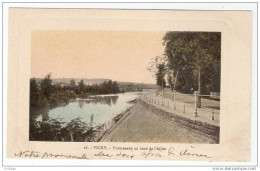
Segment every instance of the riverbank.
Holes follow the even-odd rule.
[[[134,106],[130,107],[125,111],[119,114],[112,119],[112,123],[111,127],[107,130],[103,130],[101,129],[105,126],[103,125],[100,127],[101,128],[96,131],[99,132],[98,137],[98,139],[96,136],[96,140],[99,141],[101,141],[107,137],[119,124],[120,126],[120,123],[132,112],[128,112],[136,105],[132,105]],[[129,101],[128,103],[134,104],[138,102],[138,99],[134,99],[136,100]]]
[[[219,143],[219,127],[211,125],[206,125],[200,122],[192,122],[186,118],[183,118],[168,112],[164,111],[153,106],[139,99],[134,106],[124,113],[123,117],[109,130],[106,133],[101,139],[100,141],[105,142],[150,142],[154,143],[158,142],[165,143],[169,142],[184,143]]]
[[[35,141],[39,140],[48,141],[75,141],[79,142],[88,141],[95,142],[99,141],[100,137],[115,124],[118,122],[123,115],[124,112],[134,105],[135,99],[139,98],[140,94],[136,93],[123,93],[119,94],[115,94],[101,95],[92,96],[87,99],[82,99],[70,100],[68,104],[63,106],[59,106],[55,108],[48,107],[35,109],[36,110],[30,110],[30,140]],[[74,126],[78,127],[78,124],[82,129],[75,129]]]

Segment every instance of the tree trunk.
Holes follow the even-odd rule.
[[[161,91],[163,91],[163,78],[162,76],[162,80],[161,83],[162,81]]]
[[[198,93],[197,104],[197,108],[201,108],[201,95],[200,97],[201,91],[201,71],[199,66],[198,77]]]
[[[178,68],[175,79],[174,84],[174,91],[176,91],[176,84],[178,76],[179,70],[179,68]]]
[[[179,71],[179,68],[178,68],[174,82],[173,95],[173,100],[175,104],[175,99],[176,85],[177,79]],[[173,75],[174,75],[174,74],[173,73]]]
[[[73,135],[74,134],[70,133],[71,141],[72,143],[74,140]]]

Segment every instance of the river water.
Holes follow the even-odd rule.
[[[41,121],[44,119],[60,119],[64,122],[67,123],[76,118],[80,117],[83,122],[90,123],[91,121],[91,115],[93,115],[93,125],[101,125],[107,122],[112,120],[115,116],[125,111],[125,110],[130,107],[134,105],[128,102],[138,98],[142,93],[130,92],[132,93],[122,93],[116,94],[100,95],[92,96],[86,99],[81,99],[71,100],[68,104],[64,106],[60,106],[52,109],[44,109],[40,111],[37,111],[37,114],[35,118],[37,121]]]

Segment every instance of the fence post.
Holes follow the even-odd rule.
[[[197,100],[198,92],[196,90],[194,93],[195,97],[195,101],[194,106],[195,107],[194,112],[194,117],[198,117],[197,112]]]
[[[185,112],[185,103],[183,106],[183,115]]]
[[[173,102],[173,109],[175,112],[176,108],[176,91],[174,89]]]
[[[211,120],[214,120],[214,109],[212,109],[211,114]]]
[[[152,104],[154,99],[153,98],[153,93],[151,93],[151,100]]]
[[[162,107],[163,105],[163,91],[165,90],[162,90]]]
[[[156,102],[156,91],[154,91],[154,96],[153,94],[154,102],[155,104]]]

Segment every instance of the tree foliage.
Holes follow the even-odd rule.
[[[158,70],[156,74],[156,84],[162,87],[166,87],[165,74],[166,76],[166,67],[164,63],[160,64],[159,64],[157,68]]]
[[[83,80],[81,80],[78,84],[78,86],[80,91],[84,91],[85,85]]]
[[[213,81],[216,77],[220,79],[220,73],[221,51],[221,33],[217,32],[167,32],[163,38],[163,45],[165,45],[165,55],[167,56],[168,68],[175,71],[186,72],[191,75],[193,80],[197,80],[197,88],[200,92],[200,83],[205,88],[218,89],[220,81],[217,80]],[[190,87],[194,87],[194,85],[190,85]]]
[[[44,97],[48,99],[49,101],[51,96],[51,95],[53,88],[52,90],[52,85],[51,74],[49,74],[46,76],[45,77],[41,82],[40,85],[41,91]]]
[[[76,84],[75,80],[73,78],[70,82],[70,86],[75,86]]]
[[[52,107],[61,104],[68,104],[68,103],[70,99],[79,98],[84,98],[94,94],[100,94],[119,93],[120,89],[118,83],[115,81],[110,80],[107,82],[102,83],[98,85],[99,84],[90,85],[86,85],[85,86],[83,78],[78,84],[78,85],[75,84],[75,80],[71,80],[69,84],[65,85],[57,84],[53,84],[50,73],[49,75],[48,73],[43,79],[39,81],[39,86],[35,78],[30,79],[30,110],[31,110],[38,107],[47,107],[51,106]]]
[[[37,79],[34,78],[30,79],[30,105],[32,108],[36,107],[38,103],[39,93],[39,92],[36,80]]]
[[[29,129],[30,133],[29,138],[33,141],[80,141],[78,142],[87,141],[94,141],[95,139],[94,133],[96,127],[91,126],[83,122],[80,118],[76,118],[72,120],[66,124],[60,120],[48,118],[48,111],[45,117],[45,112],[41,111],[41,109],[49,109],[49,107],[54,107],[60,104],[68,104],[70,99],[80,98],[87,97],[93,94],[98,94],[119,93],[120,91],[119,87],[117,82],[110,80],[99,85],[96,84],[92,85],[85,85],[83,80],[80,81],[78,85],[75,84],[75,80],[71,80],[69,84],[65,85],[57,84],[53,84],[50,73],[42,79],[37,81],[35,78],[30,79],[30,125]],[[35,118],[34,112],[40,109],[40,110],[42,117],[42,121],[36,121]],[[106,99],[115,104],[117,99],[113,97],[112,102],[110,98]]]
[[[81,120],[81,118],[76,118],[67,123],[63,122],[62,119],[53,119],[49,118],[46,120],[41,121],[31,120],[30,125],[30,133],[29,137],[31,141],[75,141],[79,142],[90,141],[94,141],[94,134],[93,136],[94,130],[98,127],[94,127],[89,125]]]

